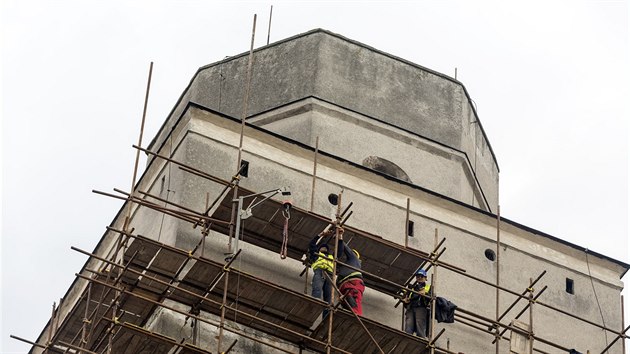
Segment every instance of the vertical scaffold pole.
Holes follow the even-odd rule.
[[[270,35],[272,19],[273,9],[273,5],[271,5],[270,10],[269,21],[268,28],[267,45],[269,44],[270,40]]]
[[[245,121],[247,116],[250,86],[251,80],[251,72],[253,60],[253,53],[257,15],[254,13],[250,50],[248,59],[247,76],[245,86],[243,109],[241,120],[241,126],[237,161],[236,168],[237,172],[241,170],[243,144]],[[221,317],[219,327],[219,334],[217,342],[217,352],[221,354],[221,348],[225,318],[225,308],[227,305],[227,293],[229,278],[229,272],[226,272],[224,279],[224,290],[221,311]],[[239,237],[239,235],[234,233],[234,224],[237,219],[236,217],[240,210],[236,210],[234,202],[233,203],[228,241],[228,253],[235,254],[239,250],[232,250],[232,237]],[[236,183],[234,188],[233,201],[237,199],[238,195],[238,183]]]
[[[333,311],[334,310],[333,305],[335,302],[335,296],[334,285],[336,285],[337,277],[336,273],[337,269],[337,265],[339,250],[339,241],[341,222],[341,210],[343,189],[338,195],[338,199],[336,216],[335,227],[335,248],[334,246],[332,281],[331,292],[328,315],[328,324],[327,347],[327,354],[331,354],[332,342]]]
[[[500,328],[498,324],[500,320],[499,309],[500,311],[500,292],[499,288],[500,284],[500,207],[501,206],[497,205],[497,229],[496,233],[497,237],[496,248],[496,286],[497,284],[495,298],[496,298],[495,317],[497,324],[495,324],[495,353],[499,354],[500,348],[500,333],[499,335]]]
[[[621,331],[623,331],[625,330],[625,326],[624,307],[624,297],[625,296],[621,295]],[[625,338],[624,336],[621,340],[622,342],[622,352],[626,354]]]
[[[248,106],[250,90],[252,65],[253,65],[253,52],[255,36],[257,15],[254,13],[252,32],[246,77],[245,87],[244,88],[243,109],[241,119],[241,124],[236,169],[238,171],[242,170],[241,169],[245,122],[248,114]],[[240,213],[240,210],[236,210],[236,201],[238,197],[238,178],[234,188],[231,220],[228,243],[229,253],[233,254],[239,251],[232,249],[232,237],[239,237],[239,235],[234,235],[234,221],[237,219],[235,214]]]
[[[431,279],[431,314],[430,335],[429,339],[431,344],[430,350],[431,354],[435,354],[435,343],[433,343],[434,339],[435,318],[436,308],[436,292],[435,288],[437,283],[437,278],[438,262],[436,262],[436,254],[433,252],[431,255],[431,261],[433,268],[433,273]],[[434,249],[438,249],[438,230],[436,227],[434,237]]]
[[[88,343],[88,329],[87,327],[90,322],[89,317],[89,307],[91,300],[91,294],[92,284],[91,281],[88,285],[86,301],[84,316],[82,327],[81,345],[80,346],[81,348],[88,349],[90,349],[85,347]]]
[[[533,318],[533,309],[534,301],[533,296],[534,298],[533,280],[534,279],[530,278],[529,287],[529,305],[530,303],[529,310],[529,338],[530,346],[529,350],[530,354],[533,354],[534,340]]]
[[[142,116],[141,124],[138,142],[138,146],[142,147],[142,142],[146,117],[152,75],[153,66],[153,62],[150,62],[149,74],[148,77]],[[140,154],[140,150],[137,150],[135,159],[134,168],[131,187],[130,191],[130,196],[132,199],[134,195]],[[131,203],[129,203],[124,223],[123,230],[128,231],[128,225],[130,220],[131,214]]]

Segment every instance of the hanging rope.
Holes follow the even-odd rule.
[[[288,247],[288,231],[290,216],[291,202],[286,200],[283,204],[282,214],[285,219],[283,230],[283,235],[282,233],[283,239],[282,244],[280,252],[280,259],[287,259]]]

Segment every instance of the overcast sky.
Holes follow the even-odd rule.
[[[155,65],[143,146],[153,137],[198,67],[249,50],[253,14],[258,13],[256,47],[266,44],[270,5],[274,5],[271,42],[321,27],[450,76],[457,66],[459,79],[467,87],[500,165],[500,206],[504,217],[628,263],[628,125],[630,94],[630,54],[627,1],[448,1],[384,2],[298,1],[253,2],[183,1],[3,0],[2,5],[2,224],[1,251],[2,291],[1,352],[24,353],[30,346],[9,338],[9,333],[34,341],[50,316],[52,303],[62,297],[87,258],[70,250],[70,245],[92,251],[122,202],[93,194],[91,190],[130,189],[135,152],[130,145],[137,143],[149,63],[155,61]]]

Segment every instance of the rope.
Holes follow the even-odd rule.
[[[288,249],[288,230],[289,226],[291,202],[285,202],[283,206],[282,214],[285,219],[282,236],[283,236],[282,246],[280,252],[280,259],[287,259]]]

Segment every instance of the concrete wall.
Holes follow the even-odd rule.
[[[451,78],[324,30],[315,30],[255,50],[247,117],[254,116],[308,97],[315,97],[421,136],[464,153],[470,161],[475,175],[492,211],[498,202],[498,165],[462,84]],[[233,117],[242,117],[244,89],[248,57],[243,54],[200,69],[153,143],[154,148],[160,146],[189,101],[197,103]],[[414,183],[427,188],[435,188],[438,179],[421,179]],[[452,180],[447,180],[438,190],[452,188]],[[471,203],[475,196],[459,196],[463,202]],[[352,135],[353,131],[339,130],[338,134]],[[450,178],[468,179],[468,175]],[[316,132],[309,132],[311,140]]]

